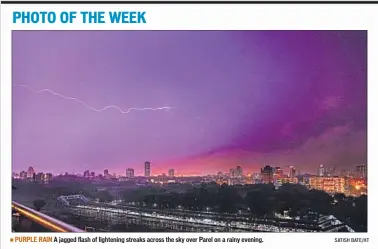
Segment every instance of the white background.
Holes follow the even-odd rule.
[[[378,162],[377,143],[377,131],[372,127],[378,127],[377,121],[378,93],[378,32],[377,21],[378,5],[238,5],[183,5],[178,5],[2,5],[1,16],[1,144],[1,248],[7,249],[18,248],[38,248],[42,249],[54,247],[65,248],[78,248],[84,246],[95,248],[133,248],[137,246],[156,248],[174,248],[181,247],[186,248],[215,246],[220,249],[233,247],[248,248],[254,247],[271,248],[277,247],[282,248],[372,248],[377,246],[377,238],[373,238],[372,234],[378,235],[378,230],[373,220],[377,221],[377,182],[373,181],[372,176],[377,175],[377,168],[374,164]],[[233,237],[263,237],[264,244],[252,243],[189,243],[179,244],[175,243],[103,244],[98,243],[82,244],[16,243],[10,241],[16,234],[11,234],[11,112],[11,30],[42,30],[50,30],[104,30],[108,29],[119,30],[223,30],[269,30],[286,29],[307,30],[311,29],[346,30],[368,30],[368,91],[369,117],[368,146],[369,156],[368,160],[369,174],[369,219],[368,234],[314,233],[309,234],[289,233],[274,234],[252,233],[237,234],[223,233],[203,234],[204,237]],[[81,24],[77,22],[73,24],[12,24],[12,11],[53,11],[146,11],[147,24]],[[156,237],[176,236],[187,237],[197,237],[201,234],[178,233],[162,234],[143,233],[119,234],[101,234],[102,236],[109,235],[125,237],[131,236]],[[334,243],[336,237],[370,238],[370,243]],[[62,237],[73,237],[77,234],[62,234]],[[95,237],[95,233],[81,235]]]

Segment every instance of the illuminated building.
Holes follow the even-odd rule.
[[[365,179],[361,178],[356,178],[358,179],[351,179],[350,182],[350,194],[354,196],[366,195],[367,193],[367,182]]]
[[[126,170],[126,177],[129,178],[134,178],[134,169],[130,168],[129,168],[127,169]]]
[[[276,187],[278,187],[282,185],[282,182],[279,180],[284,176],[283,171],[284,170],[279,167],[276,167],[274,168],[273,177],[273,182]]]
[[[268,165],[267,165],[262,169],[261,170],[262,182],[266,184],[273,183],[273,167],[272,167]]]
[[[235,169],[231,169],[229,170],[230,178],[234,178],[235,176]]]
[[[248,184],[249,185],[254,183],[253,180],[252,176],[250,175],[248,175],[245,180],[245,184]]]
[[[275,182],[274,183],[275,187],[278,188],[282,186],[284,184],[298,184],[298,182],[299,182],[297,177],[284,177],[280,178],[277,178]]]
[[[46,173],[45,172],[43,181],[46,183],[50,182],[51,180],[52,182],[53,175],[50,173]]]
[[[352,176],[351,175],[351,174],[350,170],[346,169],[342,169],[344,170],[341,170],[341,176],[348,177]]]
[[[281,177],[282,184],[298,184],[298,178],[296,177],[283,177],[282,179]]]
[[[283,169],[279,167],[276,167],[274,171],[274,175],[278,178],[282,178],[284,174],[283,171]]]
[[[20,174],[20,179],[24,179],[23,180],[27,179],[27,172],[25,171],[21,171]]]
[[[253,173],[252,176],[252,184],[261,184],[262,182],[262,174],[259,172],[255,173]]]
[[[309,185],[311,189],[315,189],[324,191],[328,193],[345,193],[345,186],[346,182],[344,177],[327,177],[313,176],[315,177],[310,177],[309,181]]]
[[[32,177],[33,179],[33,175],[35,174],[34,168],[33,167],[29,167],[27,171],[27,178],[31,179]]]
[[[241,166],[238,166],[234,169],[230,169],[230,174],[229,185],[233,185],[238,184],[243,185],[245,182],[243,178],[243,171]]]
[[[85,170],[83,174],[83,175],[85,178],[89,178],[90,177],[90,173],[89,170]]]
[[[233,185],[234,182],[232,178],[229,178],[227,184],[229,185]]]
[[[44,179],[44,174],[42,173],[37,173],[35,179],[36,183],[37,182],[43,183]]]
[[[105,169],[104,171],[104,175],[106,178],[109,174],[109,173],[108,169]]]
[[[217,184],[220,185],[224,184],[228,184],[228,182],[227,178],[218,178],[216,181]]]
[[[241,167],[242,166],[237,166],[235,171],[236,177],[241,178],[243,175],[243,171]]]
[[[331,167],[327,173],[327,176],[336,176],[336,168],[335,167]]]
[[[167,179],[166,174],[163,173],[162,175],[158,175],[156,178],[156,182],[161,184],[165,184],[167,183]]]
[[[347,176],[344,176],[345,182],[345,189],[344,194],[347,196],[351,195],[352,189],[352,178]]]
[[[296,173],[296,170],[294,166],[289,166],[289,172],[288,176],[291,178],[295,177]]]
[[[213,178],[209,175],[206,175],[208,176],[204,176],[202,179],[202,182],[205,183],[209,183],[213,182]]]
[[[310,175],[306,174],[300,175],[298,172],[297,174],[298,184],[308,187],[309,187],[309,179]]]
[[[144,173],[145,177],[150,177],[151,175],[151,163],[148,161],[146,161],[144,165]]]
[[[365,165],[359,165],[357,166],[356,167],[356,176],[360,178],[367,178],[367,166]]]
[[[321,176],[317,177],[313,176],[315,177],[310,177],[309,180],[309,185],[311,189],[323,190],[323,177]]]
[[[222,173],[223,172],[218,172],[216,178],[216,180],[215,180],[217,184],[221,185],[224,184],[228,184],[228,180],[227,176]]]
[[[322,177],[325,176],[325,169],[323,165],[320,165],[319,169],[318,170],[318,176]]]
[[[169,177],[174,177],[174,169],[169,169],[168,173]]]
[[[236,172],[236,169],[232,168],[229,170],[229,174],[228,185],[233,185],[237,183],[237,181],[236,177],[238,176],[237,173],[239,172]],[[240,169],[241,171],[241,168]]]
[[[301,174],[300,170],[297,170],[296,168],[295,177],[299,177]]]
[[[233,185],[244,185],[245,184],[245,180],[243,176],[239,177],[238,177],[233,180]]]

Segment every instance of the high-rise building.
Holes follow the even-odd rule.
[[[44,182],[47,183],[51,181],[52,181],[53,175],[51,173],[48,173],[44,174]]]
[[[296,170],[294,166],[289,166],[289,174],[288,174],[290,178],[292,178],[296,176]]]
[[[281,180],[284,176],[283,169],[279,167],[276,167],[272,170],[274,170],[273,175],[273,182],[275,186],[279,186],[282,185],[282,181]]]
[[[253,173],[252,176],[252,184],[258,184],[262,183],[262,174],[259,172],[255,173]]]
[[[129,168],[127,169],[126,170],[126,177],[129,178],[134,178],[134,169],[130,168]]]
[[[85,178],[89,178],[90,177],[90,173],[89,170],[85,170],[83,174],[83,175]]]
[[[105,177],[109,175],[109,173],[108,169],[105,169],[104,171],[104,175]]]
[[[295,175],[296,177],[300,177],[301,175],[301,174],[300,170],[295,169],[297,170],[296,171]]]
[[[341,176],[346,177],[350,177],[351,175],[351,174],[350,170],[346,169],[342,169],[341,172]]]
[[[44,179],[44,174],[42,173],[37,173],[35,179],[36,182],[43,183]]]
[[[233,168],[229,170],[229,172],[230,178],[234,178],[235,176],[235,168],[234,170]]]
[[[322,177],[325,176],[325,169],[323,165],[320,165],[318,171],[318,176]]]
[[[146,161],[144,165],[144,173],[145,177],[150,177],[151,175],[151,163],[148,161]]]
[[[243,171],[241,166],[237,166],[235,171],[236,175],[236,177],[241,178],[243,175]]]
[[[365,165],[359,165],[357,166],[356,167],[356,174],[357,172],[356,176],[360,178],[365,178],[366,180],[367,176],[367,166]]]
[[[169,169],[168,173],[169,177],[174,177],[174,169]]]
[[[261,170],[262,182],[266,184],[274,183],[273,182],[273,171],[274,171],[273,167],[272,167],[268,165],[267,165],[262,169]]]
[[[32,176],[36,173],[35,172],[33,167],[29,167],[27,171],[27,178],[31,178],[30,179],[34,177]]]
[[[27,179],[28,174],[27,173],[26,171],[21,171],[20,174],[20,179],[24,179],[23,180]]]
[[[336,169],[336,167],[330,167],[327,173],[327,176],[334,177],[332,176],[337,176]]]
[[[275,174],[277,178],[282,178],[284,174],[283,173],[283,169],[279,167],[275,167],[274,171],[274,175]]]

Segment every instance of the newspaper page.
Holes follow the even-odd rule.
[[[377,185],[373,178],[377,161],[377,113],[378,47],[377,6],[369,2],[329,2],[252,1],[246,2],[132,1],[1,1],[1,249],[34,248],[42,249],[63,248],[205,248],[377,248],[375,220]]]

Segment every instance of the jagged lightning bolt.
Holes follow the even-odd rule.
[[[115,105],[109,105],[99,109],[93,107],[87,104],[83,101],[77,98],[64,95],[53,91],[53,90],[45,88],[46,89],[36,90],[26,85],[18,84],[13,84],[14,87],[21,87],[35,93],[43,93],[45,92],[61,98],[63,99],[75,101],[76,102],[88,109],[93,111],[100,112],[110,109],[115,109],[119,111],[119,112],[123,114],[127,114],[131,112],[132,111],[150,111],[167,110],[172,109],[172,107],[162,106],[164,107],[150,108],[130,108],[125,110]]]

